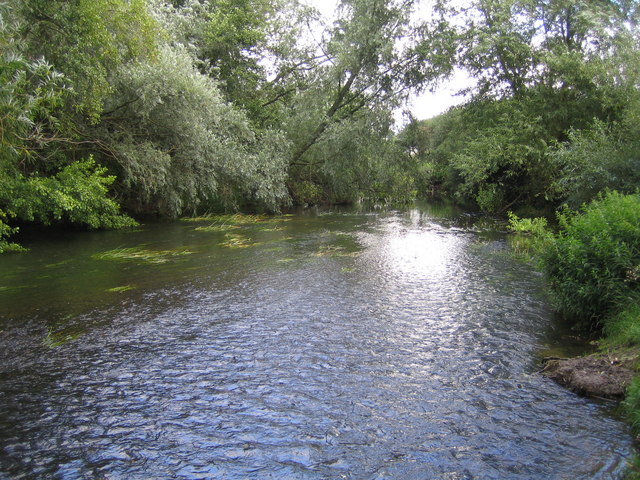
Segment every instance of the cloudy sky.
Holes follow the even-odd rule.
[[[462,102],[463,98],[455,94],[464,88],[469,86],[469,81],[466,75],[461,72],[456,72],[448,81],[444,82],[433,92],[427,92],[418,96],[413,96],[406,108],[418,119],[425,119],[433,117],[445,111],[450,107]],[[308,4],[312,5],[316,8],[327,18],[332,18],[337,4],[338,0],[305,0]],[[401,121],[401,112],[398,112],[398,116],[397,120]]]

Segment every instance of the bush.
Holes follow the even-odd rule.
[[[20,251],[24,250],[20,245],[7,241],[6,238],[16,233],[19,229],[11,227],[5,223],[8,215],[0,209],[0,253],[11,251]]]
[[[570,207],[575,208],[595,198],[599,192],[611,189],[626,193],[633,193],[640,182],[640,161],[637,141],[629,141],[624,138],[628,131],[618,126],[610,126],[600,121],[595,121],[592,126],[584,130],[573,130],[569,132],[569,141],[561,145],[550,157],[560,170],[560,176],[554,184],[551,193],[559,200],[566,202]]]
[[[118,204],[108,196],[108,187],[114,180],[114,176],[106,176],[106,168],[97,166],[92,158],[68,164],[53,176],[43,176],[33,175],[26,177],[20,174],[0,174],[0,204],[20,220],[30,222],[37,222],[47,225],[56,222],[66,222],[86,226],[93,229],[104,228],[120,228],[135,225],[135,221],[121,212]],[[14,234],[15,230],[5,226],[0,231],[0,236]],[[0,221],[4,218],[0,215]]]
[[[625,303],[639,291],[640,247],[640,195],[623,195],[616,192],[611,192],[590,203],[578,214],[565,212],[559,216],[562,232],[552,237],[541,254],[542,266],[550,282],[550,287],[558,309],[561,313],[593,326],[606,316],[614,312],[621,303]]]
[[[507,229],[515,234],[509,237],[508,241],[511,248],[516,254],[532,260],[545,248],[546,241],[550,238],[551,234],[547,227],[547,219],[542,217],[528,218],[520,218],[512,212],[508,212],[509,223]]]

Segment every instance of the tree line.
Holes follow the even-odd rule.
[[[14,224],[25,222],[79,224],[93,228],[125,226],[133,221],[126,214],[176,216],[214,210],[241,210],[277,211],[292,202],[344,202],[367,198],[409,195],[411,180],[402,165],[402,152],[393,141],[392,112],[412,89],[445,72],[449,62],[432,61],[426,24],[411,21],[412,0],[343,0],[336,21],[326,26],[317,11],[295,0],[17,0],[0,4],[0,129],[0,239],[3,250],[13,246],[5,239],[15,231]]]
[[[296,0],[16,0],[0,4],[0,251],[16,246],[7,240],[23,222],[82,225],[93,229],[132,225],[131,215],[179,216],[220,210],[275,211],[294,203],[412,200],[416,195],[438,195],[473,204],[488,212],[551,210],[564,203],[576,207],[608,188],[630,193],[638,186],[638,62],[637,2],[626,0],[471,0],[453,3],[435,0],[427,12],[414,0],[340,0],[335,20],[328,24],[314,9]],[[396,135],[393,116],[411,93],[434,87],[456,68],[467,70],[474,80],[467,103],[432,120],[413,121]]]
[[[437,14],[452,27],[458,44],[453,61],[456,66],[470,73],[475,83],[465,92],[471,100],[434,119],[412,122],[402,134],[402,141],[414,160],[414,177],[421,192],[451,198],[492,213],[505,213],[509,210],[518,210],[526,214],[549,213],[563,204],[575,209],[607,189],[633,194],[640,184],[640,149],[639,122],[640,50],[638,42],[638,2],[601,0],[570,1],[566,0],[474,0],[468,3],[451,5],[445,2],[437,7]]]

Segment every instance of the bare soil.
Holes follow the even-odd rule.
[[[579,394],[592,397],[611,398],[619,399],[624,397],[625,391],[634,375],[633,360],[625,356],[605,355],[600,353],[582,357],[565,359],[555,358],[548,358],[543,360],[544,366],[542,373],[553,380]]]

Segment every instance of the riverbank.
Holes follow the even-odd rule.
[[[626,417],[633,430],[636,447],[640,444],[640,376],[638,369],[640,362],[640,346],[612,346],[610,337],[600,341],[601,347],[599,352],[578,357],[568,358],[547,357],[543,359],[543,365],[542,374],[574,392],[592,398],[617,400],[622,402]],[[625,480],[640,480],[640,456],[637,452],[633,457],[629,459],[624,477]]]
[[[630,385],[635,374],[635,366],[638,362],[639,350],[635,348],[618,348],[573,358],[566,358],[548,357],[543,360],[542,374],[573,391],[584,396],[609,399],[623,399]]]

